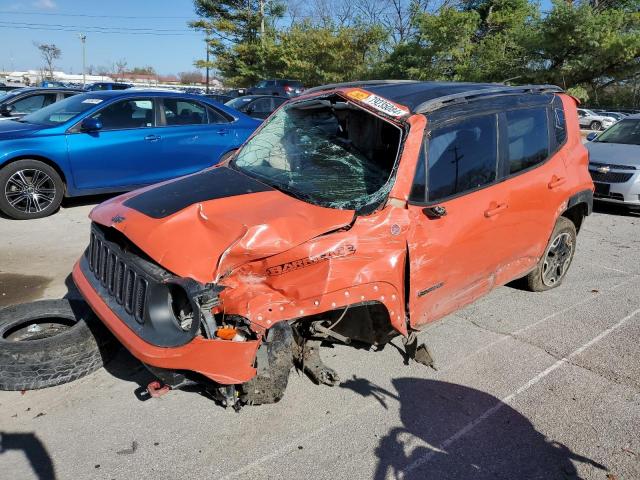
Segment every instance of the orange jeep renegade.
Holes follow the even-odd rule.
[[[89,247],[74,268],[73,278],[89,305],[124,346],[160,379],[149,387],[152,395],[196,381],[227,406],[275,402],[283,396],[291,367],[296,364],[318,383],[335,384],[339,377],[319,359],[319,346],[326,341],[380,346],[399,334],[404,337],[408,355],[427,365],[431,360],[425,345],[417,345],[415,331],[517,278],[535,292],[560,285],[575,253],[576,235],[585,217],[591,213],[593,185],[587,167],[589,158],[580,138],[575,100],[554,86],[509,86],[488,84],[399,81],[372,81],[316,87],[278,109],[239,150],[215,168],[132,192],[101,204],[93,212]]]

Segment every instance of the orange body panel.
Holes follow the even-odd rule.
[[[567,117],[568,142],[545,164],[496,184],[440,203],[449,214],[433,220],[424,215],[422,206],[407,203],[427,123],[424,115],[401,115],[393,120],[404,128],[403,145],[395,181],[385,205],[369,215],[355,215],[355,211],[324,208],[306,203],[274,190],[195,203],[165,218],[152,218],[122,204],[139,190],[103,203],[90,214],[93,221],[120,231],[157,263],[175,275],[222,286],[214,313],[235,314],[247,318],[258,336],[277,322],[293,320],[365,302],[378,302],[386,307],[392,327],[402,335],[457,309],[491,290],[532,270],[543,253],[556,219],[566,208],[570,195],[593,187],[586,166],[587,154],[580,142],[575,104],[569,96],[562,95]],[[198,337],[182,347],[162,348],[144,342],[109,309],[76,266],[72,277],[95,312],[127,348],[141,361],[160,368],[194,370],[221,384],[243,383],[255,375],[254,360],[259,341],[236,342]],[[357,100],[365,97],[361,89],[345,89],[341,94]],[[500,205],[506,206],[495,215],[486,213]]]

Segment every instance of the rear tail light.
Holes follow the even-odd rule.
[[[290,92],[294,90],[293,87],[289,86],[285,86],[284,89],[286,92]]]

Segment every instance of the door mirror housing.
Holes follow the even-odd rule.
[[[428,218],[435,219],[443,217],[447,215],[447,211],[445,207],[437,205],[432,207],[427,207],[423,209],[423,212]]]
[[[81,124],[81,129],[86,132],[94,132],[99,130],[102,129],[102,122],[98,119],[91,117],[84,119]]]
[[[5,116],[9,116],[14,112],[15,108],[15,106],[13,105],[2,105],[4,106],[0,107],[0,115]]]
[[[245,113],[248,115],[252,115],[250,114],[254,113],[254,107],[251,105],[246,108]]]
[[[596,139],[598,135],[596,132],[592,132],[588,134],[586,138],[588,142],[589,141],[592,141]]]

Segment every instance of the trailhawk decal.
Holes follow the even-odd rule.
[[[341,246],[317,256],[312,257],[308,257],[279,265],[268,268],[267,271],[268,275],[273,276],[288,273],[307,266],[314,265],[320,262],[329,260],[332,258],[337,258],[352,255],[356,252],[355,246],[349,244],[347,245]]]
[[[394,117],[400,117],[408,114],[408,111],[385,99],[376,95],[367,92],[362,90],[354,90],[347,93],[350,98],[357,100],[372,107],[377,110]]]

